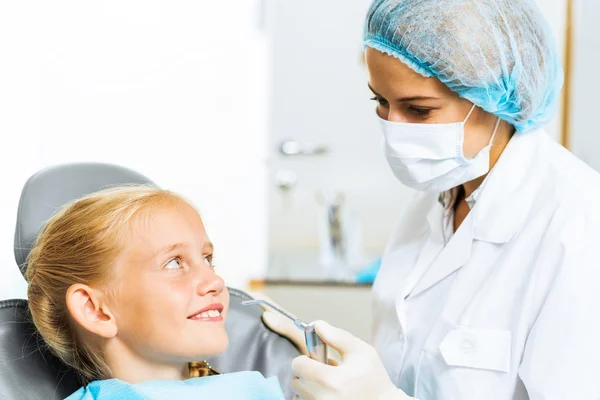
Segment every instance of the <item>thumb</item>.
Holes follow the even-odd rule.
[[[362,344],[365,343],[348,332],[344,330],[334,327],[323,321],[316,321],[314,324],[317,333],[326,344],[339,352],[343,359],[350,353]]]

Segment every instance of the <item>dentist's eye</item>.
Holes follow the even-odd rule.
[[[204,257],[204,261],[206,265],[212,268],[216,267],[215,266],[213,262],[213,256],[211,255]]]
[[[427,108],[423,108],[412,106],[408,106],[408,111],[415,117],[421,119],[425,119],[429,117],[432,110],[433,109]]]
[[[178,258],[174,258],[176,259],[173,259],[166,264],[164,268],[173,270],[174,269],[178,269],[182,268],[181,262]]]
[[[375,101],[379,104],[377,105],[384,106],[384,108],[388,104],[386,100],[378,96],[375,96],[370,99],[371,100]]]

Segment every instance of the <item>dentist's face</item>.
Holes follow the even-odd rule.
[[[470,101],[461,98],[436,78],[422,76],[396,58],[368,47],[365,54],[369,77],[369,86],[374,94],[374,99],[377,103],[377,114],[383,119],[394,122],[434,124],[454,123],[464,121],[473,105]],[[472,157],[489,143],[497,117],[476,107],[465,125],[465,134],[464,153],[466,157]]]
[[[117,266],[120,277],[118,294],[116,298],[115,317],[118,328],[117,337],[135,354],[151,362],[179,364],[191,361],[197,361],[224,351],[229,344],[224,321],[229,307],[229,295],[222,279],[216,274],[213,263],[213,247],[207,235],[201,219],[196,210],[186,203],[180,201],[175,204],[161,206],[148,215],[139,218],[132,228],[131,243],[127,244],[128,251],[118,260]]]

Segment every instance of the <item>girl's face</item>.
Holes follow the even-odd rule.
[[[116,268],[118,279],[112,307],[117,327],[116,339],[137,357],[152,363],[180,365],[192,361],[199,361],[205,357],[222,353],[229,344],[224,321],[228,312],[229,295],[222,279],[216,274],[213,262],[213,245],[209,240],[201,219],[196,210],[180,200],[176,204],[161,206],[141,218],[134,224],[130,243],[125,243],[126,250],[117,261]]]

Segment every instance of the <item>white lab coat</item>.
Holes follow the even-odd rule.
[[[389,245],[373,289],[375,322],[374,342],[392,380],[408,394],[422,400],[575,400],[600,399],[600,175],[553,141],[542,131],[514,135],[498,162],[484,182],[472,210],[460,227],[445,244],[443,228],[444,208],[434,194],[419,194],[408,209]]]

